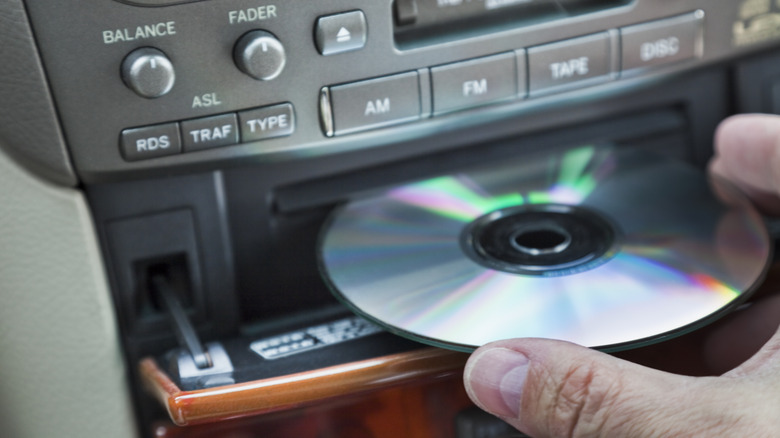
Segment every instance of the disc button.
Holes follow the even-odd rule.
[[[699,11],[685,15],[621,28],[622,66],[623,71],[653,67],[686,60],[702,56],[702,28],[704,16],[703,12]]]

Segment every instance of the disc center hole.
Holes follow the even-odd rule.
[[[559,253],[565,250],[571,244],[571,236],[567,231],[562,228],[550,226],[542,226],[544,227],[527,228],[516,231],[511,237],[511,243],[514,248],[524,253],[534,256]]]

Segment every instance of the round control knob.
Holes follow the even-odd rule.
[[[175,72],[172,63],[164,53],[157,49],[147,47],[134,50],[122,61],[121,73],[124,83],[132,90],[140,96],[147,98],[155,98],[167,94],[173,87],[175,80]]]
[[[286,63],[286,57],[284,48],[280,41],[273,35],[268,32],[260,30],[255,30],[243,35],[236,44],[234,50],[234,60],[238,68],[243,72],[256,79],[265,81],[274,79],[280,74]]]

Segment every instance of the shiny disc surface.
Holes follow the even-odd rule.
[[[336,296],[356,312],[398,334],[433,345],[467,351],[492,341],[516,337],[538,337],[559,339],[606,350],[619,350],[653,342],[699,327],[738,305],[763,277],[771,254],[770,240],[762,219],[744,196],[724,181],[707,178],[704,173],[688,165],[644,152],[589,146],[434,178],[401,186],[367,199],[356,200],[335,211],[323,230],[319,255],[322,274]],[[503,269],[470,254],[469,237],[476,221],[508,211],[512,214],[551,209],[562,214],[560,222],[516,226],[512,245],[532,260],[543,252],[565,251],[580,240],[605,240],[588,231],[567,233],[566,211],[583,211],[609,224],[611,240],[592,259],[578,265],[564,264],[554,269]],[[523,238],[527,228],[544,238],[552,236],[551,244]]]

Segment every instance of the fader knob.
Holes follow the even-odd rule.
[[[255,30],[243,35],[238,41],[234,49],[234,60],[238,68],[243,72],[256,79],[265,81],[274,79],[279,76],[286,63],[286,56],[284,48],[280,41],[273,35],[268,32],[260,30]]]
[[[147,98],[155,98],[167,94],[173,87],[175,80],[175,72],[172,63],[164,53],[157,49],[148,47],[133,50],[122,62],[121,71],[122,79],[126,85],[138,95]]]

